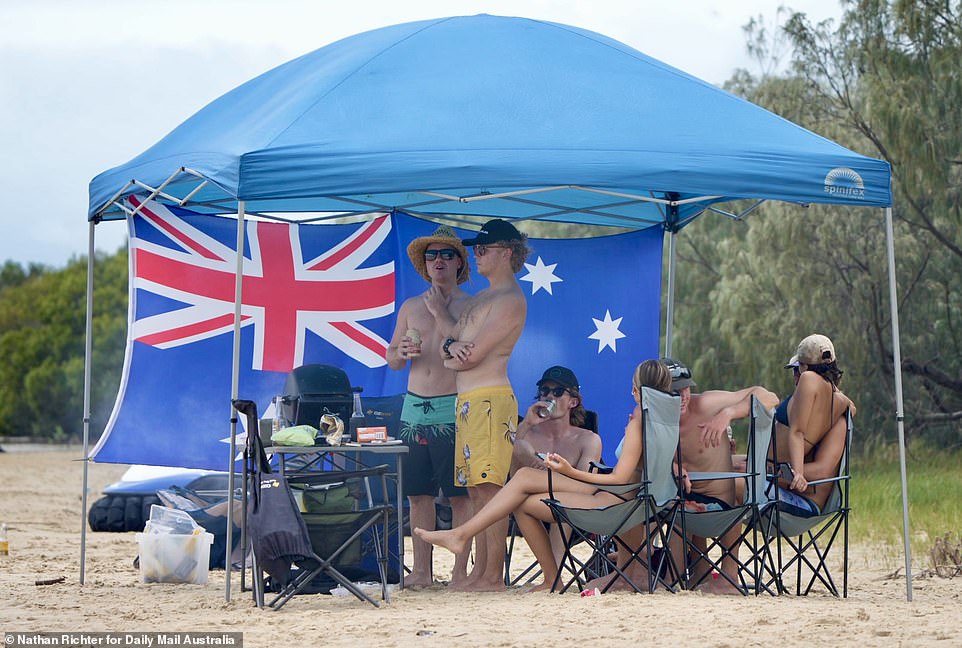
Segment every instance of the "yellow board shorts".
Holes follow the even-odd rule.
[[[455,441],[455,483],[460,486],[474,486],[483,483],[505,484],[509,472],[518,418],[518,406],[511,385],[475,389],[458,395],[456,408]]]

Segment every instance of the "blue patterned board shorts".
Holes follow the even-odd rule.
[[[456,485],[452,476],[454,472],[455,438],[455,394],[431,397],[423,397],[408,391],[403,402],[399,435],[410,451],[404,461],[404,496],[437,495],[439,490],[449,497],[467,496],[466,489]]]

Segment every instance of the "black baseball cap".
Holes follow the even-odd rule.
[[[691,370],[681,362],[671,358],[665,357],[660,360],[669,370],[672,381],[671,389],[675,391],[688,387],[697,386],[692,377]]]
[[[554,366],[546,369],[541,378],[537,383],[539,387],[544,383],[550,381],[555,382],[564,387],[571,389],[579,390],[580,386],[577,378],[571,369],[561,366]]]
[[[476,237],[462,240],[462,242],[465,246],[486,245],[492,244],[504,241],[517,240],[522,240],[522,234],[510,223],[502,219],[493,219],[484,224]]]

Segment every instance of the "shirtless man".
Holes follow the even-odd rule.
[[[518,414],[518,405],[507,375],[509,357],[523,329],[526,316],[526,300],[516,277],[528,255],[527,237],[505,220],[495,219],[484,224],[477,237],[462,241],[473,248],[478,272],[488,280],[490,285],[468,300],[451,333],[440,346],[445,367],[456,371],[457,400],[455,482],[467,488],[473,510],[478,512],[498,491],[508,478]],[[504,589],[503,568],[508,521],[506,517],[476,536],[476,560],[474,568],[460,589],[471,591],[495,591]]]
[[[537,452],[558,454],[566,458],[572,466],[580,470],[589,471],[591,461],[600,462],[602,447],[601,438],[590,430],[584,428],[586,413],[582,403],[578,381],[572,370],[560,366],[555,366],[546,370],[537,384],[538,389],[537,400],[529,407],[524,418],[518,425],[512,458],[511,469],[512,474],[522,467],[529,466],[544,470],[544,461],[536,456]],[[539,413],[548,402],[554,403],[552,410],[543,418]]]
[[[690,387],[695,386],[689,368],[672,358],[663,358],[662,362],[668,367],[672,377],[672,389],[681,397],[680,438],[683,472],[733,472],[732,455],[727,432],[731,421],[749,417],[751,396],[755,395],[767,409],[778,404],[778,396],[763,387],[755,386],[732,392],[716,390],[693,394]],[[691,484],[688,504],[702,510],[720,510],[736,504],[735,481],[730,479],[696,481]],[[739,592],[724,577],[716,581],[709,579],[699,588],[703,591],[734,594]],[[737,565],[732,557],[726,556],[722,563],[722,569],[734,582],[738,582]],[[741,530],[737,525],[720,539],[722,545],[731,548],[736,544]],[[693,565],[693,581],[697,583],[705,574],[706,566],[702,560]],[[701,543],[705,539],[695,539]]]
[[[453,524],[458,525],[468,518],[470,512],[466,489],[454,483],[454,438],[456,387],[454,371],[444,368],[439,350],[442,341],[450,335],[454,323],[452,317],[460,314],[469,296],[459,287],[470,275],[466,249],[450,227],[441,226],[432,235],[415,239],[408,245],[408,254],[414,267],[431,285],[423,294],[407,299],[399,309],[396,326],[385,357],[391,369],[402,370],[410,364],[408,387],[402,410],[400,436],[410,450],[405,462],[404,494],[409,498],[411,526],[434,530],[436,517],[435,502],[439,489],[450,499]],[[411,575],[405,578],[405,586],[417,588],[433,585],[433,545],[413,536],[414,566]],[[468,551],[456,556],[450,583],[455,584],[465,579]]]
[[[544,460],[535,453],[555,453],[567,459],[572,466],[580,470],[589,471],[591,462],[600,462],[602,449],[601,437],[591,430],[584,428],[586,416],[580,393],[580,386],[574,372],[565,367],[553,366],[546,370],[537,384],[538,390],[536,402],[531,405],[517,428],[511,464],[511,475],[526,466],[545,470]],[[564,551],[563,540],[554,523],[549,533],[556,560],[560,561]],[[541,416],[547,403],[553,403],[552,409],[545,416]]]

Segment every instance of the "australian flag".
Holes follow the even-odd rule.
[[[92,455],[100,462],[133,463],[225,470],[231,461],[228,455],[236,257],[236,220],[132,199],[141,212],[130,220],[130,308],[126,356],[121,385],[111,419]],[[366,398],[404,393],[407,371],[390,371],[384,358],[399,305],[428,286],[407,260],[406,247],[414,238],[431,234],[438,224],[397,212],[354,224],[307,224],[248,221],[245,232],[241,317],[239,397],[253,399],[264,414],[273,396],[281,392],[288,372],[299,365],[319,363],[341,367]],[[588,239],[529,239],[533,251],[518,278],[529,299],[526,326],[509,363],[509,375],[523,413],[534,394],[535,384],[545,368],[558,363],[572,368],[580,379],[586,408],[598,411],[606,459],[611,460],[631,408],[630,377],[635,364],[658,353],[662,236],[658,228],[614,236]],[[462,287],[472,294],[488,285],[472,266],[472,279]],[[475,235],[470,229],[457,231],[464,238]]]

